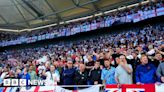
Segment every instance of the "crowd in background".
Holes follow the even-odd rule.
[[[96,16],[92,18],[84,20],[81,20],[76,22],[72,22],[68,24],[64,24],[57,27],[51,27],[47,29],[47,28],[39,30],[28,32],[15,33],[7,32],[1,32],[0,35],[0,41],[1,43],[6,42],[5,45],[1,45],[3,46],[12,45],[16,43],[19,44],[29,42],[27,43],[29,43],[37,41],[42,39],[42,40],[54,38],[55,37],[72,35],[79,32],[80,31],[85,32],[83,31],[88,31],[104,27],[108,27],[112,25],[114,22],[125,22],[124,18],[120,19],[122,17],[133,14],[137,13],[141,11],[148,11],[150,10],[159,8],[164,6],[164,4],[162,0],[159,0],[155,2],[150,2],[146,4],[140,4],[137,6],[128,8],[121,10],[118,9],[117,11],[109,13],[109,14],[104,15],[100,16]],[[126,20],[126,22],[131,22],[132,20],[131,18],[130,20]],[[32,40],[30,39],[35,39],[35,41],[27,41],[30,40]],[[35,37],[33,38],[27,39],[25,38],[30,38],[28,37]],[[91,30],[90,26],[94,26],[93,27]],[[9,45],[9,41],[12,41],[14,42],[10,42],[10,44]],[[41,37],[41,38],[39,37],[40,35]],[[25,41],[23,40],[28,40],[26,41]],[[123,19],[123,21],[121,20]],[[120,21],[117,21],[118,20]],[[84,30],[81,30],[82,29]]]
[[[47,45],[43,47],[28,48],[13,50],[7,50],[3,52],[0,52],[0,75],[1,85],[3,79],[9,78],[14,79],[14,78],[32,80],[46,80],[50,83],[48,85],[85,85],[108,84],[130,84],[134,83],[139,84],[160,83],[164,83],[164,64],[163,60],[164,50],[164,27],[160,25],[152,26],[148,25],[141,29],[136,30],[136,28],[119,33],[113,34],[107,34],[84,40],[78,40],[74,42],[64,42],[61,44],[55,44]]]

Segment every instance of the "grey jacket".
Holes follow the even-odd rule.
[[[156,74],[158,78],[161,78],[161,76],[164,76],[164,62],[163,62],[161,63],[160,63],[157,69]]]

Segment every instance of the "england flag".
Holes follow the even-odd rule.
[[[117,88],[108,88],[110,89],[106,89],[105,92],[122,92],[122,90]]]
[[[141,88],[128,88],[127,87],[126,92],[145,92],[145,89]]]

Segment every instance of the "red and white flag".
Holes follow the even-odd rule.
[[[156,92],[164,92],[164,84],[160,84],[162,85],[155,85],[155,88]]]
[[[122,92],[122,89],[118,88],[117,85],[106,85],[106,87],[105,92]]]
[[[126,92],[145,92],[145,89],[143,88],[128,88],[127,87]]]

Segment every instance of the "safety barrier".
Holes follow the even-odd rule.
[[[164,92],[164,84],[156,85],[158,84],[143,84],[139,85],[135,84],[124,84],[122,85],[104,85],[106,86],[102,85],[63,85],[57,86],[59,85],[53,86],[40,86],[24,87],[2,87],[0,88],[0,92],[19,92],[17,91],[22,92]]]

